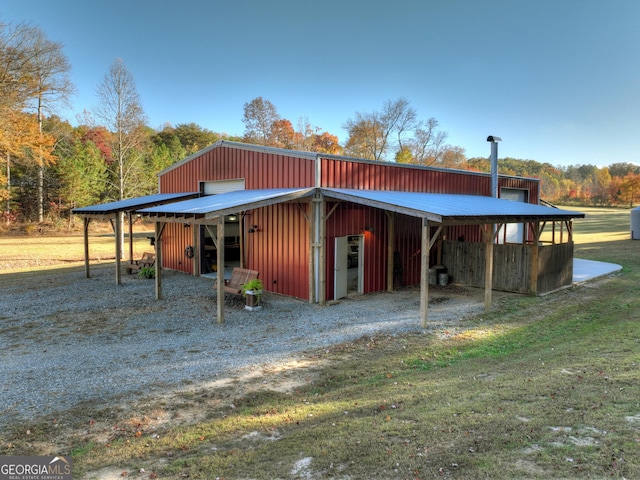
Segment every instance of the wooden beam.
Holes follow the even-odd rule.
[[[428,321],[428,303],[429,281],[429,254],[431,242],[430,237],[430,228],[428,218],[423,218],[422,221],[421,257],[420,294],[420,322],[421,328],[426,328]]]
[[[395,251],[395,215],[393,212],[385,211],[387,222],[387,292],[394,292],[394,279],[395,267],[394,263]]]
[[[530,293],[535,295],[538,291],[537,284],[538,279],[539,255],[539,243],[540,237],[542,230],[539,223],[535,222],[532,222],[531,225],[533,235],[532,248],[531,265],[530,288]]]
[[[165,225],[164,223],[156,222],[155,225],[155,296],[156,300],[162,299],[162,234],[164,230]]]
[[[89,228],[90,218],[86,217],[83,220],[84,226],[83,231],[84,229],[84,252],[85,274],[85,278],[90,278],[89,250],[89,245],[88,232]]]
[[[318,264],[320,282],[319,289],[319,302],[321,306],[326,304],[327,265],[326,262],[326,226],[327,216],[325,215],[326,203],[323,196],[319,203],[319,250],[319,266]],[[334,208],[331,213],[336,209]]]
[[[191,225],[192,231],[192,245],[194,249],[194,254],[192,260],[192,276],[199,276],[200,274],[201,257],[200,234],[200,225]]]
[[[122,234],[121,229],[122,224],[121,219],[122,213],[118,211],[115,215],[115,224],[113,224],[114,228],[115,240],[115,250],[116,272],[116,285],[122,285],[121,273],[121,259],[122,255],[121,246],[121,238]]]
[[[217,226],[217,242],[218,246],[217,251],[217,323],[220,324],[224,323],[224,265],[225,261],[224,250],[225,226],[224,221],[220,221]]]
[[[485,310],[490,310],[492,302],[492,289],[493,267],[493,248],[495,240],[495,225],[491,224],[486,224],[482,226],[486,245],[485,252]]]
[[[316,275],[315,254],[317,245],[315,241],[315,234],[317,221],[316,209],[313,200],[310,204],[310,213],[308,217],[308,236],[309,240],[308,243],[309,247],[308,256],[308,279],[309,299],[309,303],[313,303],[317,302],[316,295]]]
[[[441,232],[442,232],[444,227],[443,226],[439,226],[433,236],[431,236],[429,244],[429,249],[430,251],[432,247],[436,240],[438,240],[440,237]],[[438,263],[440,264],[441,262],[439,261]]]
[[[128,219],[129,235],[129,263],[133,263],[133,215],[132,211],[128,211],[127,214]]]

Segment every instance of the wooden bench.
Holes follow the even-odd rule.
[[[155,264],[155,253],[145,252],[142,256],[140,260],[136,260],[131,263],[127,266],[127,272],[130,274],[135,272],[139,272],[142,268],[149,267],[153,267]]]
[[[260,272],[253,270],[235,267],[232,272],[231,278],[227,280],[224,280],[224,291],[231,294],[238,295],[242,295],[242,286],[250,280],[258,278]],[[218,270],[218,274],[222,274],[223,270]],[[214,286],[215,290],[217,287],[217,280]]]

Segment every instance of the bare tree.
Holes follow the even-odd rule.
[[[345,147],[347,154],[377,161],[383,160],[394,146],[396,151],[402,150],[406,135],[414,130],[418,124],[416,112],[405,98],[400,98],[394,101],[387,100],[384,104],[382,110],[364,114],[357,111],[354,119],[349,119],[343,124],[349,135]],[[392,134],[395,134],[396,145],[391,145]]]
[[[270,101],[265,100],[260,96],[249,102],[244,104],[244,115],[242,120],[245,125],[245,130],[244,137],[246,142],[264,145],[270,145],[272,140],[271,136],[274,123],[281,119],[276,108]]]
[[[111,148],[114,160],[110,172],[117,191],[118,199],[122,200],[128,197],[128,189],[133,191],[134,186],[128,184],[133,183],[138,171],[142,166],[142,156],[138,153],[147,138],[144,132],[146,120],[136,87],[134,78],[125,65],[123,59],[116,59],[112,64],[97,89],[99,103],[96,109],[96,117],[103,122],[105,127],[112,132],[114,140]],[[124,228],[121,228],[120,246],[124,246]],[[122,214],[118,222],[123,222]],[[120,248],[121,253],[125,249]]]
[[[137,149],[143,145],[146,139],[143,129],[146,123],[146,119],[136,87],[134,78],[125,65],[123,59],[116,59],[113,63],[97,89],[99,103],[96,109],[96,116],[108,130],[112,132],[114,137],[112,148],[114,159],[112,170],[119,200],[127,198],[128,190],[128,178],[134,174],[139,156],[135,155]]]
[[[441,161],[442,148],[448,135],[447,132],[441,131],[437,129],[439,123],[435,118],[431,117],[424,123],[420,123],[415,130],[413,139],[409,142],[409,146],[412,156],[412,163],[423,165],[430,165]]]

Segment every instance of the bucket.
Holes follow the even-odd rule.
[[[431,285],[436,285],[437,281],[437,271],[435,268],[431,268],[430,270],[429,268],[429,274],[428,283]]]
[[[438,284],[441,286],[445,286],[448,284],[449,278],[448,274],[446,273],[440,273],[438,276]]]

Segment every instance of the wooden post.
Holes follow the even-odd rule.
[[[394,263],[395,241],[395,215],[393,212],[385,211],[387,219],[387,288],[387,292],[394,292],[394,279],[395,267]]]
[[[117,212],[115,215],[115,219],[114,232],[116,241],[115,244],[115,250],[116,272],[116,285],[122,285],[121,276],[121,259],[122,255],[121,246],[121,242],[120,242],[122,234],[121,229],[121,224],[122,212]]]
[[[133,257],[134,259],[133,252],[133,220],[132,216],[133,216],[131,211],[127,212],[129,227],[129,264],[133,263]]]
[[[530,290],[531,294],[537,294],[538,269],[539,257],[539,242],[541,231],[539,222],[532,222],[531,226],[533,233],[532,250],[531,263]]]
[[[162,299],[162,238],[163,226],[160,222],[156,221],[155,226],[155,296],[156,300]]]
[[[426,328],[428,320],[428,302],[429,280],[429,254],[431,242],[430,239],[430,227],[427,219],[423,217],[422,222],[421,260],[420,291],[420,322],[421,328]]]
[[[485,251],[485,310],[487,311],[491,309],[492,299],[492,289],[493,267],[493,254],[494,236],[495,226],[491,224],[487,224],[482,226],[484,234],[486,246]]]
[[[245,212],[241,212],[239,215],[239,258],[240,268],[245,268],[246,263],[245,260]]]
[[[220,217],[218,220],[217,229],[217,250],[216,248],[217,256],[217,323],[220,324],[224,323],[224,272],[225,268],[224,265],[225,261],[224,256],[225,230],[224,217]]]
[[[88,233],[90,218],[86,217],[82,220],[84,220],[84,251],[85,273],[85,278],[90,278],[89,252],[89,246]]]
[[[315,254],[317,246],[315,238],[316,225],[318,220],[317,217],[314,196],[310,204],[310,212],[308,224],[309,246],[308,265],[309,279],[308,277],[309,299],[309,303],[313,303],[317,302],[316,293],[316,275]]]
[[[196,276],[200,276],[201,254],[201,248],[199,239],[200,237],[200,224],[192,224],[192,243],[194,250],[194,255],[192,259],[192,275]]]
[[[326,203],[323,196],[318,202],[319,216],[319,243],[318,247],[319,251],[319,260],[318,264],[320,285],[319,286],[319,301],[320,305],[326,305],[326,286],[327,280],[326,269],[326,223],[327,219],[326,214]]]

